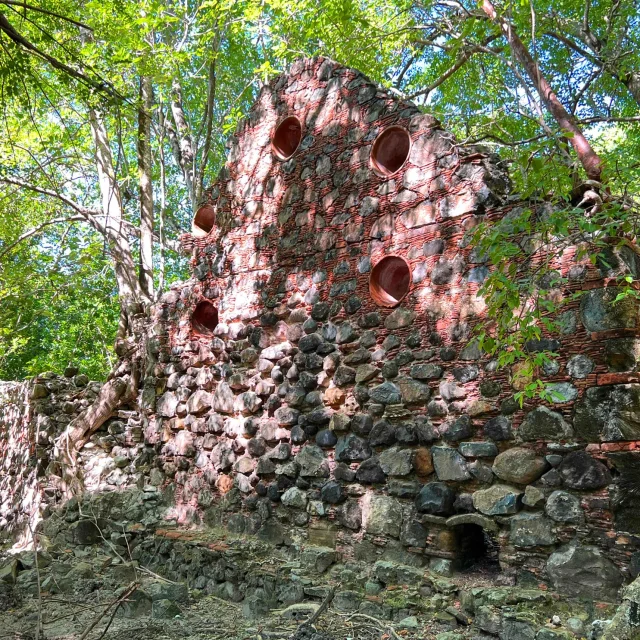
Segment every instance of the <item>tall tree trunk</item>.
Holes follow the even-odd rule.
[[[130,306],[139,304],[144,298],[139,282],[136,276],[136,269],[122,214],[122,203],[119,186],[116,180],[112,157],[105,125],[100,113],[94,109],[90,109],[89,118],[95,149],[95,155],[96,163],[105,219],[105,234],[113,259],[120,301],[126,313],[130,314]]]
[[[570,141],[588,177],[600,183],[603,163],[601,159],[593,149],[578,126],[557,97],[535,61],[508,21],[498,14],[490,0],[483,0],[483,10],[500,28],[507,40],[515,57],[525,70],[546,108],[555,120],[561,129],[571,134]]]
[[[174,136],[177,136],[177,140],[173,140],[174,154],[176,153],[176,142],[179,150],[179,154],[176,158],[181,169],[189,194],[193,210],[197,206],[196,198],[195,177],[194,170],[195,154],[190,129],[184,112],[181,85],[178,79],[174,78],[172,85],[172,93],[171,110],[175,127]],[[170,136],[173,132],[169,129]]]
[[[156,294],[156,301],[161,296],[164,288],[165,276],[165,255],[164,246],[166,203],[166,176],[164,146],[166,129],[165,124],[164,111],[164,107],[161,102],[158,109],[159,129],[158,151],[159,155],[160,185],[160,206],[158,224],[159,248],[158,287]]]
[[[140,204],[140,270],[139,277],[140,285],[145,296],[149,299],[153,299],[154,288],[153,275],[153,238],[154,224],[152,172],[151,133],[151,112],[153,100],[153,93],[151,79],[147,76],[140,76],[140,103],[138,113],[138,133],[137,146]]]
[[[113,261],[121,309],[121,325],[119,339],[116,345],[116,353],[120,356],[120,360],[101,389],[93,403],[70,423],[56,441],[55,456],[61,467],[60,471],[68,495],[78,494],[83,488],[81,475],[76,463],[76,454],[92,434],[99,429],[120,404],[128,400],[136,398],[144,368],[146,350],[145,331],[149,299],[136,276],[136,269],[123,215],[119,186],[117,182],[105,124],[99,112],[91,108],[89,118],[94,143],[96,163],[105,219],[104,232]]]
[[[208,80],[207,102],[204,125],[205,124],[204,140],[202,148],[202,153],[198,169],[196,173],[195,190],[194,196],[195,200],[194,205],[196,206],[200,203],[204,189],[204,178],[208,162],[211,145],[216,87],[216,62],[214,58],[210,63],[209,67]]]
[[[640,107],[640,72],[631,72],[621,77],[621,81],[627,88],[632,95]]]

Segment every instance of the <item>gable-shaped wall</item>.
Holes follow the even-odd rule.
[[[577,568],[587,567],[585,582],[602,597],[614,597],[638,542],[634,472],[640,411],[637,359],[638,308],[633,302],[613,307],[610,274],[576,261],[573,247],[552,264],[567,281],[556,292],[558,298],[583,289],[586,293],[563,308],[561,332],[529,347],[559,351],[559,362],[544,374],[568,400],[548,406],[517,405],[510,373],[482,356],[473,339],[474,326],[491,321],[477,292],[489,268],[468,245],[468,232],[484,217],[498,218],[529,205],[507,195],[508,180],[496,160],[480,150],[461,146],[431,117],[381,91],[359,73],[324,59],[304,60],[263,89],[256,104],[232,142],[227,164],[212,189],[199,220],[216,221],[209,235],[197,231],[182,240],[192,251],[193,279],[169,291],[155,310],[149,350],[155,363],[142,395],[145,459],[156,458],[145,478],[175,497],[174,515],[183,522],[223,523],[234,531],[256,534],[275,543],[325,545],[362,558],[380,555],[443,570],[465,565],[474,546],[486,541],[488,556],[499,547],[501,568],[572,591]],[[394,307],[381,306],[370,294],[371,273],[386,255],[407,261],[411,276],[408,294]],[[371,149],[378,135],[391,125],[404,128],[412,139],[408,160],[396,174],[382,178],[370,166]],[[290,159],[277,158],[270,140],[279,122],[292,115],[302,123],[301,144]],[[621,254],[635,270],[635,253]]]

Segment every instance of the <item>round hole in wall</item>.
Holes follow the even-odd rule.
[[[207,336],[212,335],[218,324],[218,311],[214,305],[207,300],[199,302],[193,313],[191,318],[193,331],[200,335]]]
[[[391,126],[382,131],[377,137],[373,145],[371,153],[371,164],[374,171],[382,176],[391,176],[401,169],[407,160],[411,149],[411,139],[407,130],[399,126]]]
[[[276,156],[281,160],[285,160],[291,157],[297,149],[300,143],[302,136],[302,126],[298,118],[294,116],[289,116],[282,121],[275,129],[272,139],[272,148]]]
[[[379,261],[371,271],[369,283],[370,294],[373,299],[378,305],[386,307],[393,307],[399,304],[408,292],[411,284],[411,272],[408,263],[402,258],[398,256],[386,256]]]
[[[214,207],[208,204],[207,204],[200,207],[195,214],[192,225],[192,231],[193,235],[201,237],[209,234],[215,225],[216,217],[216,213]]]

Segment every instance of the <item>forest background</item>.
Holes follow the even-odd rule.
[[[636,239],[640,161],[640,9],[628,0],[524,0],[496,3],[465,0],[95,0],[0,0],[0,379],[19,379],[74,364],[94,379],[105,379],[118,363],[118,344],[137,333],[136,321],[173,281],[187,277],[186,259],[177,252],[179,234],[187,230],[204,191],[225,162],[225,144],[264,83],[300,56],[324,55],[358,69],[400,97],[409,98],[441,120],[462,142],[485,144],[508,164],[515,191],[532,200],[554,200],[557,212],[540,220],[527,211],[505,224],[479,229],[475,239],[494,266],[483,287],[495,325],[482,338],[486,350],[500,353],[504,365],[524,358],[530,371],[544,364],[545,354],[528,354],[524,345],[543,330],[556,303],[549,293],[558,284],[549,274],[533,273],[509,260],[526,252],[523,237],[554,248],[578,240],[594,262],[606,265],[612,243]],[[626,278],[627,295],[635,295],[631,276]]]

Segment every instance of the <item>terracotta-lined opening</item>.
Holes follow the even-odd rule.
[[[479,525],[471,523],[457,525],[454,529],[457,545],[457,568],[462,571],[479,571],[485,573],[495,573],[500,571],[498,555],[499,545],[493,536]]]
[[[390,126],[379,134],[374,142],[371,153],[371,165],[375,172],[382,176],[391,176],[400,170],[408,159],[411,147],[411,139],[407,130],[399,126]]]
[[[369,283],[369,288],[371,296],[378,305],[386,307],[393,307],[399,304],[409,291],[411,283],[411,273],[409,265],[404,259],[398,256],[386,256],[379,261],[374,267],[371,272]]]
[[[209,234],[215,225],[216,217],[216,213],[214,207],[207,204],[198,209],[194,217],[192,225],[192,234],[198,236],[204,236]]]
[[[201,301],[196,307],[191,317],[192,327],[193,331],[197,334],[204,336],[212,335],[218,324],[218,311],[210,301]]]
[[[297,149],[302,139],[302,125],[298,118],[294,116],[289,116],[282,121],[276,128],[273,134],[272,141],[272,148],[276,156],[281,160],[285,160],[291,157]]]

